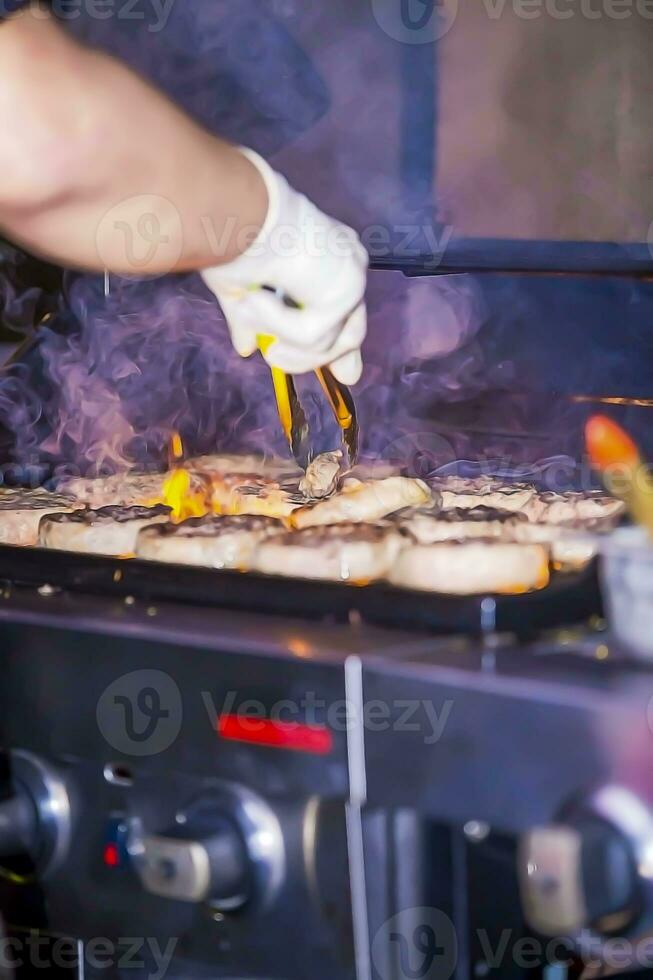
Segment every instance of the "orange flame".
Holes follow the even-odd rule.
[[[586,424],[585,433],[587,449],[593,466],[600,471],[616,466],[636,467],[639,463],[640,459],[637,447],[628,434],[616,423],[608,417],[601,415],[593,415]]]
[[[183,457],[183,445],[181,437],[178,433],[173,433],[171,441],[171,450],[173,458],[178,460]]]
[[[162,503],[171,508],[172,512],[172,519],[177,523],[193,517],[204,517],[209,511],[205,494],[192,488],[192,481],[190,473],[182,468],[176,467],[171,470],[163,485],[162,496]],[[171,454],[174,459],[178,460],[183,457],[183,444],[179,433],[174,433],[171,440]]]

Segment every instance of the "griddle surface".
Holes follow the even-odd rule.
[[[476,635],[493,628],[527,637],[541,630],[586,622],[591,616],[603,614],[595,562],[579,573],[554,573],[547,589],[516,596],[448,596],[404,590],[383,584],[358,587],[342,583],[318,582],[133,560],[123,560],[43,549],[0,546],[0,580],[8,583],[37,586],[48,585],[90,594],[130,596],[147,601],[172,601],[187,604],[343,623],[358,617],[371,624],[439,633]]]

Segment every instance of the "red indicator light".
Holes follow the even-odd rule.
[[[325,755],[331,753],[333,746],[332,734],[326,727],[299,723],[264,720],[244,715],[229,714],[220,716],[217,723],[218,734],[224,739],[256,745],[318,755]]]
[[[118,846],[114,843],[107,843],[104,848],[103,857],[105,865],[109,867],[118,867],[120,864],[120,856]]]

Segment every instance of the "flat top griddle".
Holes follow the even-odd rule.
[[[200,606],[338,622],[361,621],[382,626],[439,633],[477,635],[495,630],[529,637],[541,630],[582,623],[603,612],[595,562],[578,573],[554,573],[549,585],[544,590],[515,596],[449,596],[399,589],[382,583],[359,587],[346,584],[276,577],[150,562],[134,559],[127,560],[33,548],[0,546],[0,581],[17,585],[48,586],[92,594],[131,596],[146,601],[171,601]]]

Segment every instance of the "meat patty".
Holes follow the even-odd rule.
[[[304,477],[300,480],[298,488],[300,493],[310,499],[321,499],[327,497],[337,489],[344,454],[340,451],[319,454],[308,466]]]
[[[217,454],[191,458],[183,464],[188,471],[210,475],[228,476],[232,474],[248,474],[255,473],[259,476],[279,480],[301,478],[301,471],[294,460],[289,460],[272,457],[268,458],[251,454]]]
[[[275,480],[263,477],[257,473],[233,474],[228,476],[212,475],[211,480],[211,505],[214,511],[226,515],[255,515],[280,519],[288,517],[294,510],[306,503],[306,498],[298,489],[298,480],[282,484]]]
[[[388,479],[364,482],[353,480],[346,480],[341,490],[326,500],[294,510],[289,521],[292,527],[300,530],[308,527],[349,523],[374,523],[388,515],[404,508],[429,504],[433,499],[432,493],[423,481],[404,477],[392,477]]]
[[[541,545],[509,543],[490,539],[461,542],[448,542],[429,545],[412,545],[401,550],[389,574],[389,579],[394,585],[417,590],[462,595],[485,593],[521,593],[547,586],[549,579],[548,550]]]
[[[109,506],[153,506],[162,502],[165,481],[171,476],[169,472],[144,474],[129,472],[94,479],[78,478],[66,479],[58,487],[92,509],[97,509]],[[208,482],[206,477],[199,473],[191,473],[191,491],[196,492],[208,491]]]
[[[491,477],[483,477],[468,480],[457,476],[430,481],[430,485],[441,494],[441,505],[443,510],[456,509],[469,509],[482,506],[500,510],[516,512],[524,510],[537,494],[536,489],[531,485],[520,483],[506,483]]]
[[[438,512],[422,509],[400,512],[391,518],[403,532],[407,534],[418,544],[427,545],[442,541],[455,540],[465,540],[471,538],[510,538],[510,530],[528,522],[526,515],[518,512],[499,510],[483,506],[468,509],[457,508]]]
[[[164,524],[147,528],[138,535],[135,549],[138,557],[159,561],[216,568],[234,568],[245,569],[249,567],[254,549],[265,537],[280,528],[279,521],[261,516],[240,515],[233,516],[194,518],[176,525]]]
[[[1,489],[0,494],[0,544],[28,546],[38,544],[39,523],[45,515],[71,512],[82,506],[73,497],[56,493],[50,493],[42,489]]]
[[[508,534],[509,539],[518,542],[543,544],[549,548],[552,562],[559,569],[565,571],[577,570],[587,565],[596,555],[599,549],[597,535],[612,530],[612,521],[583,521],[577,520],[556,524],[526,522],[509,529]]]
[[[301,531],[274,534],[260,543],[253,556],[252,569],[267,574],[321,580],[338,581],[362,584],[386,576],[405,542],[397,530],[389,526],[350,524],[341,524],[337,526],[312,527]]]
[[[151,524],[168,522],[171,513],[170,508],[161,505],[152,507],[118,505],[105,507],[95,510],[79,510],[72,513],[51,514],[41,519],[39,530],[39,544],[44,547],[61,550],[117,556],[126,556],[134,553],[137,535],[141,529]]]
[[[530,520],[541,523],[560,524],[577,521],[611,520],[615,522],[625,513],[625,505],[622,501],[612,497],[600,490],[574,492],[573,491],[561,493],[543,492],[528,503],[526,510]]]

